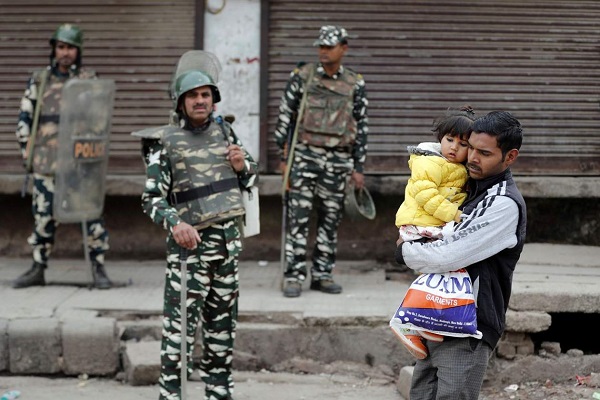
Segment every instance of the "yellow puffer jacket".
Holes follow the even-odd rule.
[[[408,163],[411,175],[405,190],[405,199],[396,214],[396,226],[408,225],[427,226],[440,226],[455,219],[457,215],[458,208],[466,198],[466,194],[463,189],[468,177],[465,165],[448,162],[439,152],[439,143],[422,143],[417,147],[409,146],[410,158]]]

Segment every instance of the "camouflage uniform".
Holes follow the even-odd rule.
[[[337,230],[343,214],[345,191],[348,176],[353,170],[362,174],[367,151],[368,122],[365,83],[362,76],[343,66],[332,76],[327,75],[321,63],[314,66],[301,64],[292,71],[281,100],[275,134],[276,143],[283,150],[293,130],[293,116],[298,112],[306,84],[307,72],[310,68],[314,68],[314,79],[319,80],[325,86],[335,85],[337,81],[353,82],[352,94],[347,101],[352,101],[351,117],[356,121],[355,132],[350,143],[322,140],[311,143],[303,138],[303,126],[299,127],[299,139],[295,145],[294,156],[289,178],[290,189],[288,203],[288,227],[285,250],[287,268],[284,275],[286,281],[304,281],[307,276],[306,254],[309,220],[314,201],[316,201],[317,217],[316,243],[312,256],[311,276],[313,281],[331,278],[331,274],[335,265],[337,249]],[[327,26],[321,29],[321,37],[314,45],[334,45],[339,42],[340,32],[343,28]],[[311,102],[310,90],[307,97],[307,104]]]
[[[172,229],[183,220],[198,229],[201,239],[197,248],[189,253],[188,261],[187,343],[188,376],[193,370],[192,357],[195,334],[200,321],[202,327],[203,355],[200,366],[200,374],[206,385],[205,399],[229,399],[233,390],[231,367],[237,317],[238,285],[238,259],[242,246],[238,213],[219,212],[224,217],[206,220],[206,210],[219,208],[218,204],[208,204],[217,200],[214,195],[185,202],[183,207],[170,205],[169,199],[183,187],[189,189],[189,180],[177,181],[176,177],[181,175],[181,171],[193,169],[196,178],[203,181],[217,181],[224,165],[230,166],[223,153],[227,144],[222,128],[212,120],[207,125],[192,130],[169,126],[160,128],[144,142],[144,155],[147,166],[147,179],[142,201],[144,211],[156,223],[168,230],[167,247],[167,263],[164,302],[163,334],[161,350],[160,400],[175,400],[180,398],[180,365],[181,323],[180,306],[181,271],[179,256],[180,249],[172,235]],[[257,165],[245,150],[245,169],[237,174],[240,186],[247,187],[254,185],[257,177]],[[204,135],[209,147],[187,146],[188,135]],[[231,144],[242,145],[227,123],[224,124]],[[237,200],[232,198],[233,209],[237,209]],[[207,207],[201,211],[199,203]],[[176,148],[180,140],[184,144]],[[227,192],[223,196],[233,196]]]
[[[62,74],[56,66],[48,66],[46,70],[35,72],[29,80],[21,103],[16,134],[23,158],[25,160],[33,122],[34,112],[39,95],[38,91],[43,77],[47,77],[43,95],[43,104],[39,120],[38,131],[36,135],[32,161],[33,176],[32,209],[35,225],[34,230],[28,240],[33,249],[33,261],[46,267],[54,241],[56,228],[59,224],[53,219],[54,178],[56,167],[56,161],[60,107],[60,100],[62,88],[66,81],[72,78],[89,79],[96,79],[96,73],[92,70],[81,68],[74,64],[67,74]],[[109,249],[108,240],[108,235],[103,218],[86,222],[88,234],[88,251],[93,265],[102,265],[104,261],[104,253]]]

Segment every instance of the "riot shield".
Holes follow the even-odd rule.
[[[60,223],[81,222],[96,219],[102,215],[105,195],[105,181],[108,162],[110,133],[115,91],[114,81],[106,79],[70,79],[64,86],[62,91],[57,151],[57,167],[55,175],[54,218]]]
[[[201,50],[191,50],[184,53],[180,58],[171,79],[169,89],[169,95],[174,102],[176,101],[175,94],[175,82],[179,76],[185,72],[192,70],[199,70],[210,76],[217,85],[219,81],[219,76],[222,69],[221,65],[217,57],[212,53]],[[174,104],[175,109],[176,104]]]

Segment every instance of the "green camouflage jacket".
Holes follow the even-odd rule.
[[[298,66],[291,73],[282,97],[280,102],[279,113],[275,131],[275,140],[279,148],[283,149],[288,139],[288,134],[294,115],[299,111],[300,103],[304,90],[305,83],[301,76],[301,70]],[[365,82],[362,75],[358,74],[358,79],[354,87],[353,104],[353,117],[357,123],[357,131],[355,141],[352,147],[350,155],[354,164],[354,169],[356,172],[363,173],[364,163],[366,159],[367,149],[368,123],[367,109],[368,103],[366,93]],[[341,75],[345,73],[345,66],[340,66],[339,72],[332,76],[328,76],[321,64],[317,64],[316,74],[320,74],[323,79],[339,79]]]
[[[179,224],[182,220],[175,207],[170,204],[169,200],[173,187],[173,169],[169,155],[160,139],[154,138],[154,140],[145,140],[145,145],[147,149],[146,163],[147,177],[144,191],[142,195],[142,205],[145,213],[157,224],[162,226],[170,232],[175,225]],[[257,183],[258,173],[258,165],[246,150],[226,121],[226,131],[229,132],[228,139],[230,143],[239,145],[245,153],[245,167],[238,175],[240,186],[244,188],[249,188]],[[203,159],[199,157],[195,173],[202,173],[202,171],[211,171],[211,165],[203,165]],[[207,126],[193,130],[192,134],[205,134],[213,129],[216,124],[213,122]],[[174,127],[164,127],[165,129],[156,128],[160,131],[168,131]],[[198,152],[193,156],[201,156],[202,152]]]

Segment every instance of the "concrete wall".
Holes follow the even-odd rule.
[[[254,159],[259,162],[259,120],[260,42],[260,0],[215,0],[207,2],[207,11],[204,18],[205,30],[204,49],[213,53],[218,57],[222,64],[223,70],[220,77],[219,87],[222,97],[222,102],[217,105],[217,112],[222,115],[233,114],[236,118],[234,129]],[[223,4],[225,5],[220,12],[212,14],[211,10],[218,10]]]

